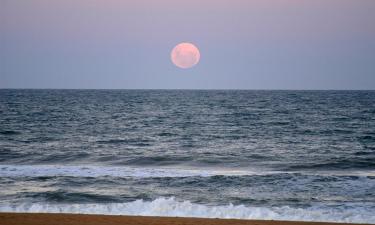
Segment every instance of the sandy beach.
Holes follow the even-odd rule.
[[[155,217],[133,216],[121,216],[99,215],[66,214],[38,213],[0,213],[0,225],[121,225],[125,224],[130,225],[225,225],[299,225],[335,225],[346,224],[344,223],[309,222],[289,221],[278,221],[256,220],[219,219],[193,218],[167,217]]]

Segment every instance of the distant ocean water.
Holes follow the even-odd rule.
[[[202,217],[350,222],[375,223],[375,91],[215,91],[181,90],[4,90],[0,91],[0,212],[57,212]]]

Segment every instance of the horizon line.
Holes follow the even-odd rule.
[[[375,91],[375,89],[270,89],[272,88],[268,89],[267,88],[263,89],[255,89],[257,88],[251,89],[245,89],[223,88],[203,88],[205,89],[197,88],[0,88],[0,90],[167,90],[165,91],[172,90],[170,91],[177,90],[198,91]]]

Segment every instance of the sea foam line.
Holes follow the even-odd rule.
[[[124,203],[90,204],[45,204],[27,203],[15,205],[0,205],[0,212],[17,212],[48,213],[69,213],[92,214],[117,215],[159,216],[178,217],[222,218],[249,219],[274,220],[307,221],[336,222],[365,223],[373,223],[375,220],[374,208],[368,207],[355,207],[329,208],[325,206],[320,207],[300,208],[294,208],[286,206],[282,207],[251,207],[242,205],[208,206],[199,204],[195,204],[188,201],[179,202],[173,198],[159,198],[152,201],[137,200],[132,202]]]

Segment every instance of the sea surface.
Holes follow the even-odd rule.
[[[0,94],[0,212],[60,212],[121,215],[142,215],[258,219],[375,223],[375,91],[304,91],[158,90],[11,90],[1,89]]]

